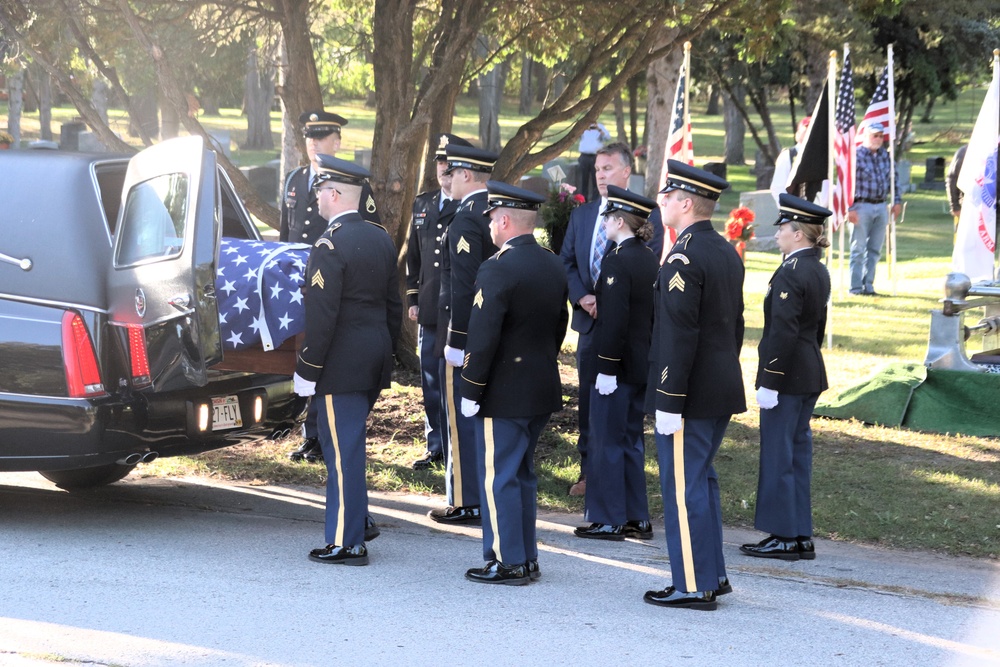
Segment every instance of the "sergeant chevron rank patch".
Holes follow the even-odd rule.
[[[324,288],[324,280],[321,273],[318,269],[313,275],[310,282],[310,285],[322,289]]]
[[[459,254],[464,251],[464,252],[471,253],[471,247],[467,240],[462,235],[456,245],[456,254]]]
[[[367,212],[372,213],[376,212],[376,205],[375,201],[371,195],[369,195],[366,204],[366,208]]]
[[[483,293],[481,288],[476,294],[474,298],[473,304],[477,307],[482,308],[483,300]]]
[[[672,290],[677,289],[682,292],[685,290],[685,282],[678,272],[670,280],[668,284],[668,291]]]

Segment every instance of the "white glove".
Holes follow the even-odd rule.
[[[779,394],[776,390],[760,387],[756,393],[756,399],[759,406],[762,410],[772,409],[778,405]]]
[[[656,411],[656,432],[663,435],[670,435],[678,431],[682,428],[682,416],[679,414],[660,411]]]
[[[464,364],[464,350],[456,349],[446,345],[444,348],[444,356],[447,363],[454,367],[461,368]]]
[[[461,403],[461,411],[463,416],[468,417],[473,417],[479,412],[480,406],[477,402],[463,397]]]
[[[616,376],[609,375],[598,373],[596,380],[596,388],[601,395],[611,395],[617,388],[617,380]]]
[[[306,380],[296,373],[293,376],[293,383],[294,391],[297,395],[305,397],[311,396],[315,394],[316,382]]]

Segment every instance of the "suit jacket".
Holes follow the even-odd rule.
[[[279,240],[283,242],[314,244],[326,229],[328,221],[320,215],[315,191],[310,186],[309,165],[290,171],[286,179],[282,201],[279,234]],[[370,185],[366,182],[363,186],[359,207],[359,212],[364,219],[377,224],[381,223]]]
[[[506,418],[535,416],[560,410],[562,392],[557,359],[568,321],[566,278],[558,258],[548,250],[538,245],[533,235],[525,234],[509,240],[503,249],[483,263],[478,271],[460,392],[462,396],[481,403],[480,416]]]
[[[304,342],[298,357],[296,372],[304,379],[317,382],[316,393],[337,394],[389,388],[394,353],[400,332],[402,312],[397,271],[397,255],[391,239],[383,227],[366,221],[355,211],[335,218],[312,249],[306,271],[305,320]]]
[[[448,227],[445,242],[448,249],[448,259],[443,268],[441,278],[441,298],[440,307],[448,312],[445,345],[465,350],[477,271],[481,263],[498,251],[492,240],[489,228],[489,219],[483,214],[488,205],[488,193],[484,190],[465,198]]]
[[[438,320],[438,306],[440,290],[440,278],[445,232],[457,208],[457,202],[449,198],[440,210],[441,190],[419,194],[414,200],[406,258],[407,307],[419,307],[417,322],[423,327],[436,327]]]
[[[601,200],[599,199],[579,206],[572,211],[560,253],[560,257],[564,265],[569,287],[569,299],[573,309],[571,326],[574,330],[583,334],[590,333],[594,325],[594,319],[578,305],[579,300],[589,294],[595,294],[595,287],[590,272],[590,254],[595,225],[600,211]],[[649,219],[653,227],[653,237],[646,244],[659,259],[663,246],[664,230],[660,213],[658,208],[651,213]],[[606,252],[614,244],[609,243]]]
[[[657,256],[636,237],[624,241],[605,256],[596,292],[599,316],[596,322],[595,335],[598,358],[597,372],[618,377],[619,382],[642,385],[647,382],[650,343],[653,323],[653,287],[659,266]]]
[[[744,335],[743,296],[744,265],[733,247],[712,228],[711,220],[701,220],[683,230],[658,273],[655,285],[655,310],[646,405],[647,412],[664,411],[695,419],[721,417],[746,411],[746,404],[739,355]]]
[[[759,360],[756,385],[789,394],[807,394],[820,393],[828,388],[827,379],[821,348],[825,332],[827,305],[830,295],[830,279],[827,269],[820,260],[820,252],[816,247],[798,251],[779,266],[771,278],[764,301],[764,329],[758,349]]]

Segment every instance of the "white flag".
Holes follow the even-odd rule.
[[[1000,113],[1000,67],[995,57],[993,78],[973,131],[962,168],[957,183],[964,196],[953,255],[953,270],[968,275],[972,282],[994,279],[994,262],[996,243],[996,220],[998,121]]]

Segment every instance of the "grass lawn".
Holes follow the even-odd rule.
[[[831,538],[992,558],[1000,558],[1000,440],[865,426],[856,422],[814,419],[815,446],[813,492],[816,535]],[[908,204],[905,220],[898,230],[896,295],[862,299],[846,297],[838,262],[830,266],[834,284],[833,347],[824,351],[832,394],[844,390],[889,363],[923,361],[932,309],[937,306],[950,265],[952,226],[943,191],[922,190],[904,195]],[[751,410],[734,417],[717,460],[726,524],[752,526],[757,477],[758,415],[752,399],[757,346],[763,322],[761,306],[768,279],[779,262],[776,253],[748,252],[745,290],[747,330],[741,359]],[[369,477],[370,488],[440,494],[445,487],[442,470],[412,471],[408,465],[424,451],[419,382],[416,374],[400,371],[372,414]],[[199,474],[270,483],[322,484],[326,475],[323,467],[290,463],[285,456],[293,443],[284,441],[232,448],[191,458],[162,459],[138,469],[137,475]],[[566,496],[566,488],[577,478],[575,460],[577,385],[572,353],[576,343],[570,331],[561,360],[567,408],[553,416],[537,454],[540,502],[547,508],[582,513],[582,500]],[[920,183],[927,157],[950,157],[969,135],[984,94],[982,89],[966,91],[957,102],[937,105],[933,122],[915,125],[917,142],[905,157],[913,163],[912,182]],[[694,108],[694,145],[697,163],[721,160],[724,139],[720,117],[707,117]],[[352,120],[344,131],[343,152],[370,146],[375,113],[355,102],[327,106]],[[201,119],[211,129],[230,129],[236,163],[245,165],[262,163],[277,154],[238,150],[245,122],[236,111],[225,111],[221,116]],[[738,204],[739,191],[754,189],[749,165],[728,167],[733,190],[723,195],[717,224]],[[654,513],[662,514],[654,440],[647,430],[648,491]],[[469,137],[478,135],[478,114],[471,100],[461,99],[454,131]],[[791,126],[780,106],[773,111],[784,143],[791,141]],[[875,289],[885,294],[892,291],[885,262],[880,265]],[[526,118],[506,114],[501,124],[506,137]],[[37,135],[37,120],[28,116],[22,123],[26,139]],[[55,127],[76,114],[70,109],[54,111]],[[771,234],[769,221],[759,221],[758,235]],[[605,113],[602,122],[614,128],[614,116]],[[748,134],[747,155],[755,151]]]

